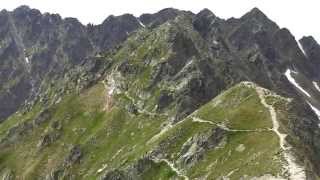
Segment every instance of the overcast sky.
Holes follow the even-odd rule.
[[[125,13],[131,13],[137,16],[143,13],[153,13],[167,7],[172,7],[180,9],[193,11],[195,13],[199,12],[201,9],[206,8],[210,9],[213,13],[222,18],[239,17],[254,7],[257,7],[264,12],[267,16],[273,20],[281,27],[287,27],[296,37],[298,39],[305,35],[313,35],[320,43],[320,0],[0,0],[0,5],[1,9],[11,10],[21,5],[27,5],[33,8],[39,9],[42,12],[58,13],[64,17],[77,17],[83,24],[92,23],[97,24],[102,22],[110,14],[119,15]]]

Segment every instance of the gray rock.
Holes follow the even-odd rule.
[[[215,128],[206,133],[195,136],[184,144],[180,153],[180,156],[178,160],[182,167],[190,167],[197,163],[199,161],[203,159],[204,157],[205,152],[211,149],[217,148],[223,141],[226,137],[226,131],[220,128]]]
[[[68,155],[64,161],[64,166],[67,167],[71,166],[76,163],[80,163],[80,161],[83,156],[83,154],[81,150],[80,145],[76,145],[72,147]]]

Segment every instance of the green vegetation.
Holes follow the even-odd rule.
[[[168,123],[168,116],[153,116],[143,113],[131,114],[120,104],[113,106],[109,111],[104,111],[106,100],[106,90],[101,82],[78,95],[74,94],[66,96],[62,101],[51,108],[52,115],[49,120],[19,139],[14,148],[10,145],[0,152],[0,162],[1,168],[12,169],[17,178],[33,179],[39,176],[44,177],[53,171],[63,167],[65,160],[68,156],[72,147],[76,145],[80,146],[82,156],[79,163],[75,163],[64,171],[84,179],[96,179],[105,172],[115,169],[126,169],[134,164],[140,159],[151,152],[159,149],[170,162],[177,162],[182,155],[181,151],[185,143],[194,137],[210,131],[211,129],[218,128],[218,124],[223,124],[230,129],[253,130],[248,132],[227,131],[224,139],[218,147],[206,150],[203,157],[194,166],[188,167],[181,164],[176,164],[178,168],[182,168],[189,177],[194,178],[206,176],[214,179],[228,176],[233,179],[238,179],[245,174],[251,177],[258,177],[267,174],[278,176],[281,172],[281,157],[278,138],[272,131],[268,131],[271,126],[271,120],[267,110],[261,104],[259,98],[254,89],[238,85],[223,93],[202,107],[189,117],[170,127],[164,133],[160,134],[164,122]],[[177,175],[166,163],[153,163],[140,177],[144,179],[167,179]],[[43,147],[39,147],[39,143],[47,133],[58,132],[58,138]],[[36,105],[33,110],[25,115],[25,119],[34,119],[39,109]],[[129,102],[126,96],[120,94],[113,97],[119,102]],[[5,123],[0,126],[2,135],[11,125]],[[202,122],[194,121],[192,117],[197,117],[209,122]],[[59,128],[53,127],[54,122]],[[14,119],[10,122],[20,122]],[[18,119],[15,114],[12,118]],[[217,124],[209,124],[210,121]]]
[[[178,178],[176,173],[165,163],[163,162],[159,162],[161,163],[156,163],[152,164],[151,168],[143,174],[141,178],[144,180],[158,180],[162,179],[162,180],[174,178]]]
[[[260,100],[254,88],[245,87],[241,84],[230,89],[224,93],[217,97],[212,101],[201,108],[196,114],[200,118],[211,121],[215,123],[224,123],[228,127],[232,129],[245,129],[249,130],[260,129],[267,129],[272,127],[272,123],[269,112],[260,102]]]
[[[217,179],[224,176],[233,179],[240,179],[243,175],[247,175],[250,177],[259,177],[268,174],[275,176],[279,175],[281,172],[281,160],[278,138],[273,132],[232,132],[228,134],[226,144],[222,147],[210,151],[206,154],[205,158],[190,170],[190,177],[200,177],[207,174],[210,179]]]

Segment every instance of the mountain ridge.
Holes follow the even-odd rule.
[[[145,14],[138,17],[128,14],[120,16],[109,16],[102,24],[84,26],[74,18],[61,19],[59,15],[43,15],[25,6],[12,12],[5,12],[0,17],[0,78],[0,105],[2,121],[0,125],[0,145],[3,149],[0,153],[0,173],[4,178],[27,179],[153,179],[203,178],[207,179],[272,178],[291,178],[296,173],[289,166],[296,163],[304,169],[306,179],[318,179],[320,164],[319,121],[316,110],[320,108],[320,93],[317,86],[320,81],[320,75],[317,71],[319,45],[312,37],[304,38],[298,43],[288,29],[280,28],[259,10],[255,8],[240,18],[223,20],[206,9],[197,14],[170,8],[154,14]],[[269,89],[266,94],[256,91],[255,86]],[[272,133],[272,124],[277,118],[278,124],[274,124]],[[216,173],[211,167],[219,169]],[[288,153],[295,158],[288,158]],[[18,162],[19,158],[26,161]]]

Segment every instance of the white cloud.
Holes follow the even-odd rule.
[[[11,10],[18,6],[25,4],[38,9],[44,12],[58,13],[64,17],[76,17],[85,24],[91,22],[97,24],[102,22],[109,14],[119,15],[125,13],[131,13],[137,16],[143,13],[148,12],[152,13],[167,7],[172,7],[186,10],[190,10],[196,13],[202,9],[207,8],[214,12],[218,16],[224,18],[235,17],[239,17],[254,7],[257,7],[264,12],[281,27],[287,27],[298,39],[305,35],[313,35],[320,42],[320,25],[318,21],[320,17],[320,11],[318,11],[320,4],[319,0],[264,0],[198,0],[194,1],[190,0],[111,0],[40,0],[1,0],[1,8],[5,8]]]

